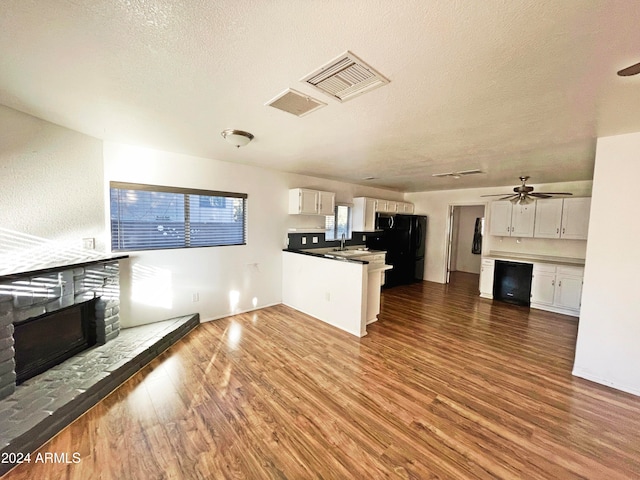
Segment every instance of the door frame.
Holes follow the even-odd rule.
[[[487,236],[487,217],[489,202],[457,202],[448,204],[446,227],[444,242],[445,242],[445,254],[443,262],[444,281],[443,283],[448,284],[450,281],[452,248],[452,244],[454,233],[454,213],[456,207],[471,207],[480,206],[484,207],[485,231],[483,238]],[[485,252],[486,242],[483,240],[482,244],[481,257],[484,256]]]

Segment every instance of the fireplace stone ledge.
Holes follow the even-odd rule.
[[[16,389],[14,394],[0,401],[0,453],[32,453],[60,431],[122,384],[131,376],[199,325],[199,314],[194,314],[141,326],[123,329],[120,336],[112,342],[86,350],[41,374],[26,381]],[[0,463],[0,477],[14,465]]]

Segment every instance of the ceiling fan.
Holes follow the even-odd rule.
[[[531,177],[528,176],[520,176],[519,178],[522,183],[521,185],[513,188],[514,194],[481,195],[484,197],[493,197],[498,196],[503,197],[498,200],[510,200],[513,204],[524,205],[529,204],[534,202],[536,198],[551,198],[555,195],[572,195],[572,193],[564,192],[555,192],[533,193],[534,187],[525,185],[526,181]]]

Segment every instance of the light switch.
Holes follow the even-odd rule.
[[[314,236],[313,238],[312,236],[312,243],[317,244],[318,242],[318,237]]]
[[[302,237],[301,239],[301,243],[304,245],[308,244],[307,243],[307,241],[306,237]]]

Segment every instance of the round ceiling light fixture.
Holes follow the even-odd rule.
[[[239,130],[233,129],[226,129],[221,132],[222,137],[237,148],[247,145],[254,137],[251,133]]]

